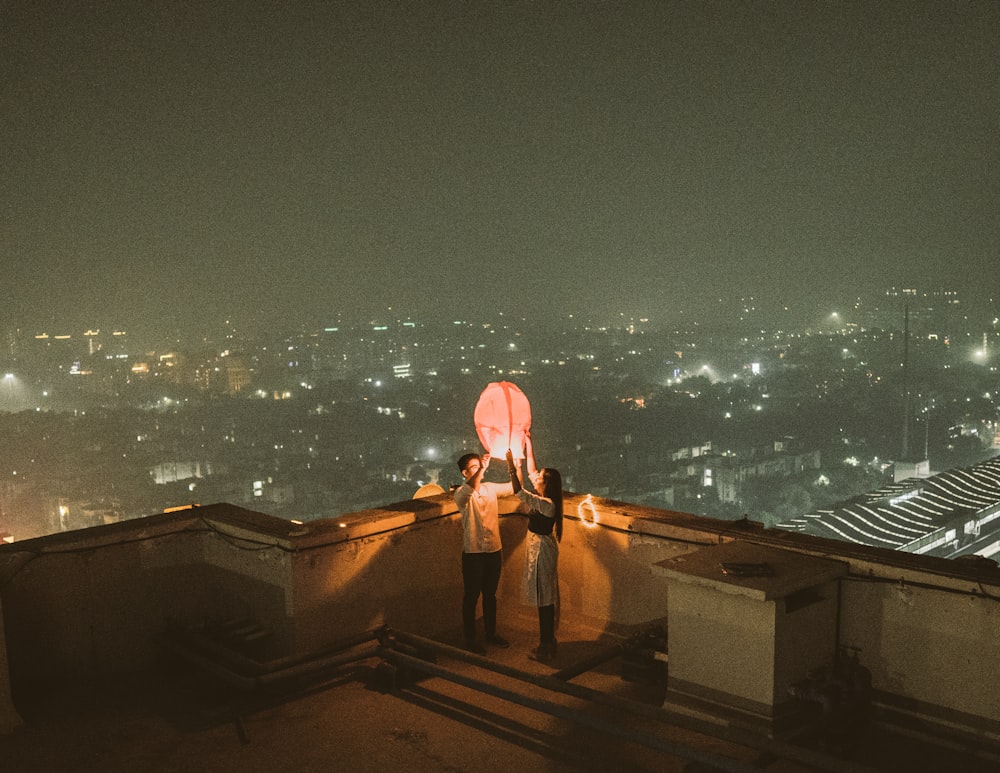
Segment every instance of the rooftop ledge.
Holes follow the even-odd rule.
[[[1000,662],[1000,570],[990,562],[955,561],[866,547],[762,527],[753,521],[725,521],[566,492],[566,527],[560,550],[561,625],[593,631],[596,637],[625,636],[652,624],[667,628],[667,670],[683,676],[667,686],[690,712],[721,712],[771,734],[794,685],[849,651],[870,675],[872,702],[880,719],[944,734],[960,743],[1000,749],[1000,677],[976,664]],[[202,631],[238,620],[247,635],[240,655],[262,662],[306,661],[335,642],[385,625],[455,644],[459,638],[461,525],[452,496],[445,494],[305,523],[285,521],[226,503],[198,506],[114,524],[0,545],[0,596],[4,625],[0,655],[0,733],[18,724],[17,702],[46,682],[147,669],[163,655],[156,641],[171,625]],[[738,669],[738,655],[713,638],[698,640],[706,617],[729,629],[738,620],[757,636],[769,626],[781,642],[794,629],[812,629],[808,657],[798,644],[769,663],[775,680],[759,690],[705,671]],[[530,620],[535,612],[521,600],[520,577],[526,519],[518,515],[516,497],[501,500],[505,568],[498,593],[502,618]],[[796,575],[757,585],[716,574],[716,566],[744,555],[770,556],[775,567],[796,566]],[[708,667],[676,658],[716,647]],[[750,606],[733,611],[736,596]],[[703,552],[722,545],[723,553]]]

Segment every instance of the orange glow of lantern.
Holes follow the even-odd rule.
[[[527,397],[514,383],[504,381],[489,383],[481,394],[474,411],[474,419],[477,433],[486,451],[493,457],[502,458],[509,448],[515,459],[523,459],[527,433],[531,426],[531,410]]]

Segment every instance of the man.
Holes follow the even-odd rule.
[[[483,478],[490,461],[490,456],[470,453],[459,458],[458,467],[465,481],[453,494],[462,516],[463,538],[462,568],[464,589],[462,611],[466,649],[477,654],[485,654],[485,648],[477,641],[475,621],[478,598],[482,595],[485,640],[488,644],[505,648],[510,644],[496,632],[496,591],[499,583],[502,561],[502,548],[499,527],[498,496],[513,494],[513,484],[485,482]]]

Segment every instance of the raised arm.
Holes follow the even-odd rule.
[[[506,456],[510,480],[513,488],[513,492],[515,495],[523,488],[518,471],[517,466],[514,460],[512,451],[508,449]]]
[[[467,474],[463,471],[466,482],[472,489],[478,491],[482,482],[490,461],[490,454],[484,454],[479,457],[479,462],[478,469],[471,474]]]
[[[525,455],[529,477],[534,477],[537,473],[530,430],[525,432]]]

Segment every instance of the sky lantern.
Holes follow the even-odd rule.
[[[478,435],[486,451],[494,457],[502,458],[510,448],[515,458],[520,459],[524,457],[525,436],[531,425],[531,410],[527,397],[514,383],[503,381],[489,383],[481,394],[474,411],[474,419]]]

